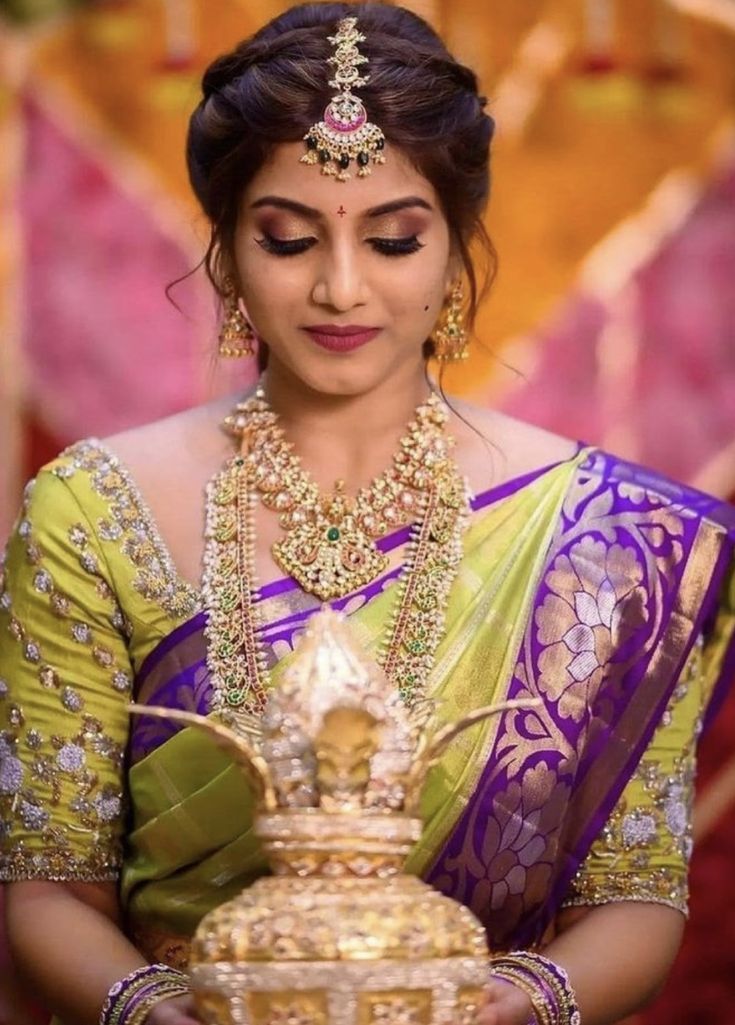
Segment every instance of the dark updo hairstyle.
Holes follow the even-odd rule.
[[[481,220],[489,192],[489,149],[495,123],[484,111],[485,99],[478,95],[476,74],[453,58],[435,32],[422,18],[404,8],[376,2],[352,4],[326,2],[295,5],[210,65],[203,78],[203,98],[190,119],[187,146],[187,163],[193,189],[211,223],[211,237],[204,261],[208,276],[220,294],[227,269],[233,265],[232,253],[240,199],[244,190],[278,143],[300,141],[314,123],[320,120],[334,90],[329,84],[332,44],[328,41],[341,17],[356,16],[365,40],[359,48],[368,59],[369,82],[358,90],[371,120],[382,129],[388,142],[398,146],[435,189],[449,227],[452,246],[464,265],[470,288],[468,319],[473,324],[479,302],[495,272],[495,252]],[[481,287],[469,252],[478,242],[488,264]]]

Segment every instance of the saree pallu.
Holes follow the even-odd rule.
[[[422,800],[426,831],[409,859],[408,869],[471,908],[485,924],[492,949],[537,944],[561,906],[570,883],[646,751],[695,644],[706,638],[700,665],[711,710],[716,706],[719,689],[735,671],[735,588],[732,580],[735,509],[593,449],[572,460],[486,494],[465,535],[463,561],[451,591],[444,636],[425,693],[437,702],[440,719],[455,720],[479,706],[508,698],[539,697],[541,708],[511,711],[478,725],[459,738],[430,773]],[[121,889],[132,937],[149,956],[175,963],[185,962],[189,939],[202,916],[268,870],[253,833],[253,795],[237,767],[200,732],[141,716],[134,724],[130,744],[129,790],[133,812]],[[206,612],[177,627],[146,659],[135,682],[138,702],[208,712],[211,693],[205,641]],[[276,684],[291,661],[294,639],[319,603],[286,580],[261,591],[271,680]],[[338,602],[369,652],[376,652],[393,607],[395,569],[371,587]]]

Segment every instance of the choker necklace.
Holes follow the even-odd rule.
[[[377,548],[376,539],[408,522],[416,522],[424,517],[430,493],[438,480],[457,469],[449,454],[455,441],[446,432],[448,414],[445,404],[433,394],[417,408],[389,468],[353,498],[346,496],[343,481],[336,481],[332,494],[323,495],[294,452],[262,390],[259,386],[254,395],[241,403],[223,423],[226,429],[240,438],[249,478],[266,507],[277,512],[285,536],[271,547],[274,560],[285,573],[293,577],[304,590],[327,602],[345,596],[378,577],[388,566],[388,557]]]
[[[308,591],[320,597],[327,587],[332,597],[346,594],[378,575],[388,562],[373,544],[376,536],[412,518],[411,534],[386,634],[375,657],[405,702],[413,706],[424,694],[445,627],[445,608],[462,556],[462,536],[469,517],[469,489],[449,451],[453,442],[446,432],[447,409],[435,395],[418,407],[390,468],[350,502],[340,488],[325,499],[298,462],[260,388],[227,417],[222,427],[240,439],[241,451],[230,458],[208,485],[203,597],[207,614],[207,661],[213,687],[212,710],[223,719],[247,730],[249,717],[263,711],[269,685],[266,653],[259,636],[263,624],[256,583],[254,517],[258,500],[279,512],[286,536],[276,544],[276,559],[294,559]],[[355,551],[363,560],[359,566],[352,563]]]

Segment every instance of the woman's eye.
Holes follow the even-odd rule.
[[[280,256],[288,256],[304,253],[319,241],[311,236],[297,239],[279,239],[265,232],[263,237],[254,239],[265,251]],[[423,243],[419,242],[416,234],[408,237],[398,238],[383,238],[377,237],[366,240],[377,252],[387,256],[400,256],[416,252],[423,247]]]
[[[377,252],[389,256],[396,256],[405,255],[416,252],[422,248],[424,244],[418,241],[417,234],[402,238],[372,238],[367,240]]]
[[[305,252],[315,244],[317,240],[311,237],[283,240],[265,233],[262,239],[255,239],[256,243],[261,246],[264,250],[270,253],[281,256],[286,256],[299,254]]]

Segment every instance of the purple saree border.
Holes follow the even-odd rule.
[[[548,901],[544,906],[539,926],[534,929],[530,922],[528,932],[518,934],[519,942],[532,939],[544,930],[560,908],[568,888],[578,868],[603,827],[650,743],[665,712],[678,679],[695,644],[703,625],[709,616],[724,580],[725,572],[732,559],[732,551],[723,543],[704,599],[692,627],[689,640],[683,649],[668,688],[663,691],[647,727],[634,747],[615,784],[609,791],[581,837],[573,855],[560,873]],[[732,681],[727,678],[730,659],[735,669],[735,637],[729,647],[729,659],[724,660],[717,687],[726,690]],[[591,752],[587,759],[589,767],[597,752]]]
[[[598,735],[581,748],[575,772],[565,774],[571,790],[565,817],[551,833],[554,837],[551,853],[549,886],[535,905],[518,912],[514,927],[509,918],[502,922],[492,910],[493,883],[488,891],[486,882],[474,873],[484,829],[497,810],[496,799],[501,813],[513,787],[528,770],[556,758],[555,750],[537,750],[519,764],[517,777],[496,772],[500,752],[509,741],[506,726],[511,719],[507,714],[501,721],[490,756],[461,815],[424,876],[444,892],[468,905],[484,920],[494,946],[528,945],[538,941],[558,910],[570,882],[617,801],[655,731],[698,633],[713,611],[715,597],[720,590],[735,540],[735,509],[717,500],[596,450],[578,468],[567,497],[576,485],[599,477],[599,485],[575,506],[576,520],[562,514],[561,536],[567,528],[572,539],[603,537],[594,527],[594,514],[588,529],[576,534],[570,528],[584,523],[588,505],[607,489],[613,492],[611,512],[634,516],[638,510],[616,490],[618,484],[634,488],[652,502],[648,513],[659,507],[648,495],[648,488],[663,498],[672,512],[687,512],[681,519],[686,554],[674,583],[662,597],[663,612],[658,630],[644,657],[631,665],[617,680],[613,671],[610,695],[601,687],[581,725],[560,719],[555,724],[572,750],[595,715],[604,717],[597,720]],[[607,748],[616,726],[629,730],[628,709],[637,711],[643,703],[636,692],[667,630],[702,523],[707,518],[722,530],[721,544],[698,609],[666,685],[650,695],[645,727],[637,734],[624,761],[586,820],[585,800],[597,789],[585,791],[585,779]],[[527,679],[524,651],[536,667],[542,648],[535,639],[544,600],[554,591],[548,582],[560,555],[571,553],[574,544],[560,545],[553,542],[540,578],[526,634],[519,648],[517,670]],[[529,693],[515,673],[506,696],[515,697]],[[735,639],[719,676],[722,687],[727,682],[726,673],[735,660]],[[494,856],[505,852],[500,839],[498,849],[483,855],[488,873]],[[587,824],[581,833],[570,825],[569,808],[579,812],[577,826]],[[482,908],[471,902],[480,889],[487,894]],[[628,744],[614,737],[621,757]],[[626,657],[625,643],[621,644],[621,665]],[[657,577],[655,583],[663,590],[663,581]],[[632,651],[633,636],[626,639]],[[566,778],[560,769],[558,779]]]

